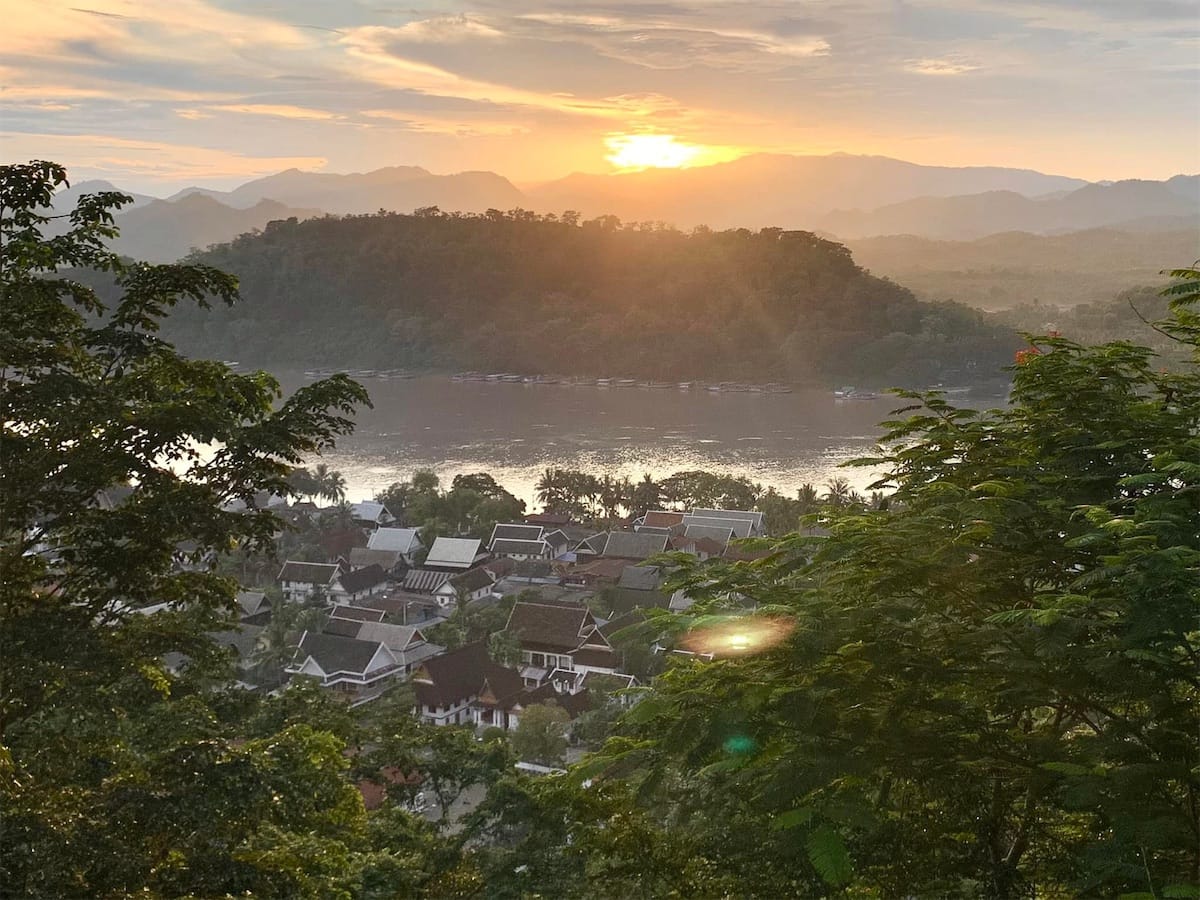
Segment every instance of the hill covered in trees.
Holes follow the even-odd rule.
[[[614,216],[581,222],[571,213],[558,218],[519,211],[481,215],[445,214],[430,208],[411,215],[390,214],[273,222],[263,231],[211,249],[196,259],[239,276],[243,302],[230,310],[182,311],[172,319],[170,336],[193,354],[272,364],[503,370],[576,374],[624,374],[654,378],[764,379],[916,384],[995,375],[1019,344],[1012,332],[957,304],[921,304],[907,289],[862,271],[846,248],[808,233],[776,229],[684,232],[659,227],[622,225]]]
[[[970,240],[945,241],[905,234],[845,241],[857,262],[876,275],[892,278],[912,290],[922,300],[953,300],[978,308],[996,310],[1033,303],[1069,306],[1088,304],[1131,288],[1168,283],[1161,273],[1181,260],[1200,257],[1200,232],[1194,230],[1135,232],[1110,229],[1093,229],[1058,235],[1011,232]]]

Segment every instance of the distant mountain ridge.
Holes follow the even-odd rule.
[[[1200,256],[1200,230],[1145,232],[1109,229],[1094,229],[1058,235],[1037,235],[1026,232],[1006,232],[966,241],[938,240],[906,234],[844,240],[857,262],[876,275],[885,276],[911,289],[919,298],[934,301],[948,299],[991,310],[1037,303],[1065,307],[1107,300],[1119,292],[1133,287],[1159,285],[1168,281],[1160,272]]]
[[[116,216],[120,234],[114,245],[117,251],[133,258],[151,261],[174,261],[186,255],[193,249],[202,250],[213,244],[223,243],[241,234],[264,228],[269,222],[291,218],[306,219],[322,215],[322,210],[290,207],[273,200],[264,199],[245,209],[231,207],[197,191],[176,200],[154,200]]]
[[[576,174],[526,191],[538,211],[575,209],[587,216],[610,214],[629,220],[665,221],[679,226],[815,228],[821,216],[838,209],[871,207],[929,196],[949,196],[1002,189],[1030,196],[1084,187],[1084,180],[1024,170],[993,167],[958,168],[922,165],[885,157],[847,155],[803,156],[756,154],[727,163],[691,169],[643,171],[611,175]]]
[[[525,196],[506,179],[492,172],[471,171],[447,175],[435,175],[420,167],[394,166],[363,173],[340,174],[308,172],[293,169],[245,183],[229,193],[189,187],[172,196],[172,200],[191,195],[202,194],[234,208],[245,209],[265,199],[271,199],[289,206],[315,208],[331,214],[361,214],[384,209],[407,212],[425,206],[439,206],[449,210],[482,212],[489,208],[510,209],[525,202]]]
[[[660,221],[683,228],[777,227],[817,231],[845,240],[892,233],[965,240],[1010,230],[1044,234],[1108,227],[1137,232],[1177,231],[1200,227],[1200,176],[1178,176],[1162,182],[1128,181],[1090,184],[1079,179],[1005,167],[929,167],[886,157],[757,155],[700,168],[591,175],[577,174],[522,191],[495,172],[472,172],[438,175],[416,166],[392,166],[364,173],[340,174],[289,170],[247,182],[228,192],[189,187],[162,201],[140,194],[116,221],[124,230],[121,251],[146,259],[168,261],[189,250],[233,239],[244,231],[265,226],[268,214],[280,218],[371,213],[382,209],[406,213],[424,207],[474,213],[522,208],[545,213],[575,210],[586,219],[612,214],[627,222]],[[56,209],[70,209],[79,193],[118,189],[105,182],[83,182],[57,198]],[[218,207],[182,202],[202,197]],[[153,212],[135,215],[155,203]]]
[[[845,239],[910,234],[933,238],[968,240],[1002,232],[1019,231],[1048,234],[1106,227],[1119,228],[1127,224],[1131,230],[1174,230],[1200,226],[1200,176],[1178,176],[1163,182],[1133,180],[1102,184],[1089,184],[1068,193],[1034,198],[1010,191],[996,191],[953,197],[923,197],[869,210],[838,210],[821,218],[819,228]]]

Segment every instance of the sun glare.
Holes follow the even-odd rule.
[[[605,158],[615,167],[622,170],[640,170],[652,168],[679,168],[708,165],[736,158],[740,153],[730,148],[680,142],[675,136],[660,134],[618,134],[605,137],[605,144],[609,151]]]

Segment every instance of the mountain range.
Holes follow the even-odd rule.
[[[522,208],[544,213],[576,210],[584,219],[612,214],[627,222],[667,222],[686,229],[694,226],[803,229],[855,243],[874,236],[908,235],[960,245],[964,258],[945,270],[973,268],[964,261],[978,254],[964,243],[1011,230],[1046,235],[1102,228],[1118,233],[1103,240],[1142,247],[1131,235],[1172,233],[1171,246],[1200,230],[1200,175],[1181,175],[1167,180],[1096,183],[1022,169],[926,166],[884,157],[756,154],[728,163],[690,169],[641,171],[603,175],[577,174],[522,190],[495,172],[473,172],[439,175],[414,166],[393,166],[365,173],[337,174],[289,170],[248,182],[228,192],[189,187],[163,200],[141,195],[116,218],[122,232],[117,249],[137,258],[166,262],[280,219],[370,213],[382,209],[406,212],[425,207],[475,213]],[[115,189],[106,182],[83,182],[56,197],[56,210],[67,211],[80,193]],[[901,279],[904,266],[866,262],[878,273]],[[1004,257],[992,259],[992,268],[1007,268]],[[922,264],[910,258],[909,270]]]
[[[952,197],[922,197],[867,210],[836,211],[820,218],[820,228],[845,239],[887,235],[910,234],[947,239],[972,239],[1007,231],[1053,233],[1106,227],[1132,231],[1156,231],[1193,228],[1200,224],[1200,176],[1176,176],[1164,182],[1131,180],[1107,184],[1089,184],[1072,191],[1041,197],[1030,197],[1014,191],[991,191]]]

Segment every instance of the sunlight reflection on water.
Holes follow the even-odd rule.
[[[648,472],[655,480],[688,468],[746,477],[790,494],[803,483],[822,484],[840,475],[861,491],[874,477],[865,469],[838,469],[840,462],[871,453],[880,422],[902,403],[894,397],[840,404],[829,393],[810,389],[775,395],[627,389],[605,391],[579,386],[453,382],[447,377],[432,376],[400,381],[364,380],[375,407],[359,414],[356,431],[320,459],[346,476],[348,501],[360,500],[424,467],[436,470],[446,487],[456,474],[485,470],[532,507],[535,484],[543,469],[554,466],[639,479]],[[289,392],[304,383],[301,377],[283,375],[281,381]]]

